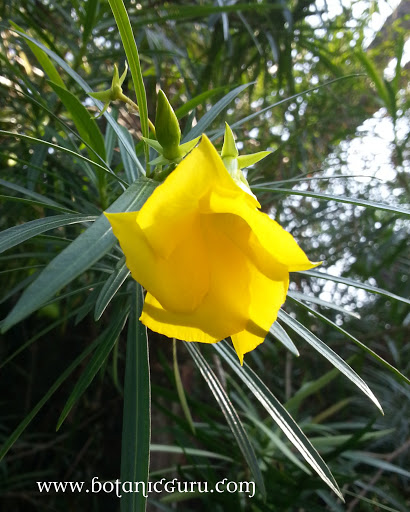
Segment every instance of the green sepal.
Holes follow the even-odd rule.
[[[237,157],[238,165],[239,169],[242,169],[250,166],[256,163],[272,153],[271,151],[262,151],[260,152],[248,155],[242,155]]]
[[[178,152],[177,149],[180,143],[181,133],[178,120],[167,98],[162,90],[159,90],[157,98],[157,106],[155,124],[156,136],[158,141],[164,149],[163,148],[163,153],[168,154],[173,158],[178,156]]]
[[[110,90],[111,92],[111,100],[114,101],[118,99],[121,99],[122,95],[122,87],[121,87],[125,79],[128,70],[128,66],[126,61],[125,63],[125,69],[120,78],[119,76],[118,69],[115,63],[114,66],[114,74]]]
[[[225,130],[224,141],[221,154],[222,158],[234,158],[238,157],[238,151],[235,142],[234,136],[232,131],[228,123],[225,123]]]
[[[119,84],[121,87],[123,83],[127,74],[128,69],[128,65],[126,61],[125,62],[125,69],[123,73],[119,79]],[[118,74],[118,70],[116,65],[115,64],[115,68],[117,71],[117,76]]]
[[[108,108],[110,104],[110,97],[109,99],[110,90],[106,90],[101,92],[89,93],[90,96],[96,99],[104,102],[104,104],[103,108],[98,115],[93,118],[97,119],[101,117],[105,112]],[[108,95],[108,100],[107,98]]]
[[[201,137],[202,136],[199,136],[194,139],[185,143],[180,145],[179,148],[180,156],[184,156],[192,150],[196,145]]]
[[[105,103],[109,102],[111,99],[111,89],[99,92],[94,92],[88,93],[89,95],[90,96]]]
[[[157,157],[149,162],[150,165],[167,165],[173,162],[161,155]]]
[[[104,106],[102,111],[100,113],[96,118],[96,119],[102,116],[109,106],[111,101],[114,101],[119,99],[123,99],[122,87],[121,87],[125,79],[128,69],[127,61],[125,64],[125,69],[121,77],[119,77],[118,68],[116,64],[114,64],[114,72],[112,81],[110,89],[104,91],[87,93],[92,97],[96,99],[104,102]]]
[[[225,166],[231,176],[234,177],[240,174],[242,174],[239,169],[238,164],[238,159],[235,157],[225,157],[222,159]]]
[[[199,140],[201,136],[196,138],[177,147],[174,151],[171,157],[165,154],[165,150],[157,140],[151,139],[143,137],[142,138],[147,144],[158,152],[160,155],[148,163],[152,165],[167,165],[172,163],[177,164],[182,160],[184,156],[188,153],[195,147]]]
[[[164,151],[164,149],[158,141],[156,140],[144,137],[141,137],[147,144],[158,152],[158,153],[162,155]]]

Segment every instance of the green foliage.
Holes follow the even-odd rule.
[[[131,315],[128,328],[125,375],[124,380],[124,405],[121,456],[121,482],[147,482],[149,474],[150,440],[151,425],[150,420],[150,378],[147,330],[138,320],[142,311],[143,303],[143,292],[140,285],[134,283],[131,307]],[[121,511],[138,510],[144,510],[146,505],[146,496],[142,493],[128,493],[121,502]]]
[[[125,494],[120,505],[114,496],[75,494],[36,495],[36,480],[114,480],[141,481],[177,475],[180,480],[209,482],[210,488],[223,478],[236,482],[254,479],[258,485],[254,499],[238,493],[149,496],[151,510],[209,510],[346,510],[337,497],[341,488],[349,510],[409,510],[407,454],[409,443],[408,340],[409,328],[408,185],[408,101],[403,61],[407,17],[393,17],[370,45],[363,44],[375,2],[354,2],[327,15],[314,0],[167,3],[107,1],[69,2],[5,2],[0,8],[0,93],[4,106],[0,113],[0,159],[2,166],[0,210],[2,369],[4,411],[0,425],[2,506],[11,510],[145,510],[143,494]],[[158,88],[175,111],[187,152],[205,131],[220,150],[226,121],[233,130],[241,157],[267,149],[272,155],[248,169],[246,178],[265,209],[289,230],[314,261],[323,260],[323,269],[294,274],[288,300],[264,343],[241,369],[226,341],[199,350],[193,345],[178,344],[178,362],[170,342],[150,333],[150,359],[146,331],[139,321],[143,291],[132,280],[103,211],[139,210],[159,182],[174,168],[154,153],[169,134],[158,129],[156,139],[150,118],[160,123],[165,113],[155,106]],[[349,140],[364,140],[370,120],[391,123],[391,179],[371,154],[360,173],[372,179],[361,180],[349,154]],[[108,90],[117,65],[122,69],[126,58],[132,76],[117,77],[128,101],[105,104],[92,91]],[[368,398],[386,412],[381,417]],[[358,393],[340,372],[364,392]],[[360,3],[363,14],[353,16]],[[93,118],[106,107],[100,120]]]

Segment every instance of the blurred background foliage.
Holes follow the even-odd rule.
[[[408,77],[410,8],[408,2],[291,0],[166,2],[130,0],[126,5],[139,49],[150,115],[154,120],[156,91],[162,87],[176,111],[195,100],[195,108],[180,121],[185,135],[208,110],[237,86],[249,84],[208,127],[207,134],[220,146],[225,120],[232,126],[243,154],[269,149],[273,154],[248,172],[248,180],[264,206],[286,229],[290,230],[312,260],[323,260],[323,268],[342,282],[320,279],[302,273],[291,275],[291,294],[284,308],[351,364],[375,392],[385,411],[384,417],[343,377],[289,329],[302,357],[296,358],[272,338],[247,357],[250,364],[297,421],[329,465],[347,499],[343,506],[315,475],[308,476],[305,466],[266,414],[225,367],[210,346],[201,350],[218,374],[247,429],[260,462],[269,500],[232,494],[150,496],[148,510],[175,510],[330,511],[409,510],[408,457],[410,442],[409,387],[368,356],[322,316],[370,347],[406,375],[410,368],[410,314],[406,303],[345,284],[344,277],[409,298],[409,226],[398,213],[332,200],[332,196],[344,196],[405,207],[409,199],[409,100]],[[55,92],[26,41],[9,26],[11,20],[67,62],[96,91],[109,87],[115,63],[123,70],[125,53],[107,0],[7,0],[0,5],[0,128],[48,141],[94,159],[76,132],[80,130]],[[35,483],[39,480],[86,481],[98,475],[101,480],[119,477],[125,340],[123,333],[87,392],[80,398],[61,429],[55,434],[56,421],[85,363],[74,372],[41,411],[0,464],[0,498],[5,510],[119,510],[118,500],[112,495],[57,494],[39,495]],[[58,301],[50,303],[2,336],[0,440],[4,441],[76,356],[110,325],[118,310],[113,302],[96,324],[92,310],[105,278],[119,262],[120,252],[105,257],[63,290]],[[151,479],[166,476],[195,481],[244,480],[251,478],[222,415],[182,344],[177,345],[181,377],[196,427],[194,436],[182,411],[174,379],[171,343],[154,334],[150,339],[152,383],[152,427]],[[95,216],[120,195],[120,185],[109,177],[105,188],[96,180],[88,162],[29,140],[0,133],[0,229],[4,229],[69,208]],[[23,289],[48,262],[84,229],[78,223],[41,234],[1,255],[1,319],[7,315]],[[134,166],[104,118],[98,121],[105,138],[106,162],[118,176],[132,176]],[[139,118],[125,107],[112,106],[112,111],[143,162]],[[58,67],[67,88],[97,115],[93,102],[72,78]],[[344,312],[326,308],[324,303],[298,301],[301,293],[343,307]],[[129,75],[123,84],[124,92],[134,98]],[[316,193],[331,196],[328,200],[311,196]],[[209,458],[191,448],[214,453]]]

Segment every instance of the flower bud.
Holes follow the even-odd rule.
[[[165,158],[172,161],[180,157],[179,146],[181,136],[181,132],[178,120],[170,104],[163,91],[159,90],[157,98],[157,107],[155,125],[157,142],[158,141],[163,149],[162,153]]]

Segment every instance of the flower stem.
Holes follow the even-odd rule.
[[[139,109],[138,105],[125,95],[121,94],[118,98],[120,100],[124,102],[133,108],[137,113],[139,116]],[[156,135],[155,127],[151,120],[148,117],[148,122],[150,129],[154,136]]]

